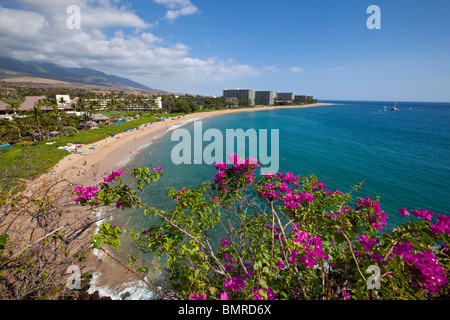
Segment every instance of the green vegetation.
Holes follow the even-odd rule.
[[[98,129],[81,131],[71,135],[63,136],[57,139],[46,140],[42,143],[36,142],[24,142],[15,144],[10,149],[1,149],[2,155],[0,158],[0,167],[6,170],[12,166],[23,168],[22,170],[14,170],[14,176],[8,176],[8,179],[16,179],[20,178],[27,179],[31,179],[47,171],[54,166],[70,152],[63,150],[57,148],[60,146],[64,146],[68,143],[77,144],[90,144],[101,140],[109,136],[123,132],[127,129],[131,129],[147,123],[156,122],[161,120],[157,118],[143,117],[144,118],[129,121],[116,125],[105,125]],[[29,167],[24,165],[32,158],[36,166]],[[56,142],[49,146],[45,142]]]
[[[398,214],[408,217],[408,221],[390,231],[383,230],[389,217],[381,208],[377,198],[357,198],[356,206],[351,194],[362,187],[357,185],[349,192],[327,190],[326,185],[313,175],[306,177],[296,176],[291,172],[256,177],[255,171],[259,164],[256,159],[242,160],[232,153],[233,164],[219,163],[215,165],[217,172],[213,183],[206,181],[194,189],[168,187],[168,201],[174,201],[174,209],[167,211],[159,210],[142,201],[139,195],[146,187],[159,179],[164,173],[163,168],[135,168],[132,175],[135,179],[135,189],[120,178],[124,171],[118,170],[105,177],[102,185],[78,186],[73,199],[81,205],[94,208],[106,206],[125,209],[138,208],[143,220],[142,229],[134,230],[127,226],[111,225],[105,221],[92,239],[92,245],[120,263],[112,252],[120,250],[122,237],[129,237],[142,252],[151,252],[155,257],[150,264],[136,256],[130,257],[128,266],[123,266],[140,278],[161,298],[185,300],[377,300],[448,300],[450,287],[448,276],[450,269],[448,246],[450,239],[450,217],[425,210],[398,210]],[[158,289],[146,276],[157,271],[166,276],[168,285]]]

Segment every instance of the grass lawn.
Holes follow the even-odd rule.
[[[1,179],[6,179],[10,182],[20,178],[29,179],[35,178],[41,174],[47,172],[69,153],[69,152],[57,148],[68,143],[79,144],[90,144],[101,140],[111,135],[121,133],[127,129],[131,129],[148,123],[161,121],[160,119],[148,117],[143,118],[126,122],[116,125],[105,125],[98,129],[90,130],[79,132],[73,135],[60,137],[59,141],[51,145],[45,143],[56,139],[42,141],[41,145],[40,142],[17,144],[8,149],[1,149],[2,154],[0,158]],[[4,184],[5,181],[0,181],[0,186]]]

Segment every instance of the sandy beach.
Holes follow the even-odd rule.
[[[205,118],[227,114],[235,113],[260,111],[285,108],[304,108],[330,104],[323,103],[297,106],[260,107],[217,111],[189,114],[183,117],[171,118],[146,126],[141,126],[141,128],[125,132],[88,145],[82,145],[78,150],[79,154],[71,154],[62,159],[48,174],[44,174],[40,179],[44,179],[50,174],[57,178],[64,178],[72,182],[76,185],[91,185],[100,177],[114,169],[120,167],[124,160],[131,157],[152,141],[156,140],[167,132],[170,127],[195,119]]]

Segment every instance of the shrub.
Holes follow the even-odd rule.
[[[213,183],[205,182],[193,190],[168,188],[168,197],[177,203],[174,209],[167,212],[156,209],[140,201],[137,192],[163,175],[162,168],[135,168],[132,176],[136,179],[137,191],[120,180],[121,172],[113,172],[98,186],[88,188],[80,187],[75,192],[75,201],[92,207],[107,206],[125,209],[135,207],[143,209],[145,214],[159,219],[159,223],[150,223],[142,230],[129,230],[129,236],[143,250],[150,251],[158,256],[163,267],[169,274],[170,288],[166,288],[166,295],[182,299],[328,299],[441,299],[449,296],[448,272],[450,268],[448,246],[450,227],[450,216],[438,215],[435,223],[431,222],[433,213],[424,209],[410,211],[416,217],[393,229],[391,233],[383,232],[388,216],[380,207],[378,199],[358,198],[356,206],[352,206],[352,191],[345,193],[338,190],[330,190],[314,176],[300,177],[290,172],[262,176],[257,179],[254,172],[259,165],[255,159],[241,160],[233,153],[230,166],[224,162],[216,164],[217,172]],[[102,250],[108,243],[119,249],[123,229],[105,224],[93,238],[93,246]],[[403,207],[398,213],[408,217],[409,212]],[[141,267],[137,271],[146,273],[149,269]]]

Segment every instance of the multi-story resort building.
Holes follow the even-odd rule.
[[[293,92],[277,92],[276,100],[278,101],[289,102],[293,102],[295,98],[295,93]]]
[[[313,96],[299,95],[295,95],[295,100],[313,100]]]
[[[253,89],[226,89],[224,90],[223,91],[223,97],[227,99],[228,101],[232,101],[237,98],[239,103],[239,105],[254,105],[255,103],[255,90]]]
[[[285,103],[291,103],[297,100],[305,101],[308,100],[313,100],[313,96],[297,95],[293,92],[287,92],[261,91],[257,91],[253,89],[223,89],[223,96],[227,101],[232,102],[237,105],[272,105],[276,102]]]
[[[275,92],[273,91],[255,91],[255,104],[258,105],[273,105],[275,100]]]

